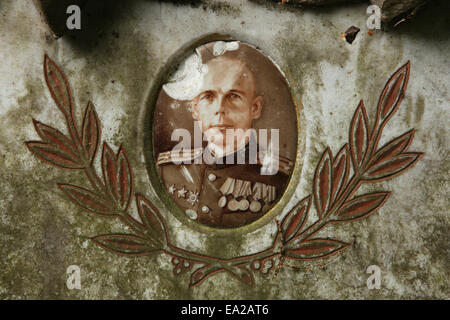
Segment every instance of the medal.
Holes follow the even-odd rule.
[[[227,208],[231,211],[233,211],[233,212],[238,210],[239,208],[239,202],[235,199],[233,199],[229,201],[228,204]]]
[[[243,199],[237,203],[239,203],[239,209],[240,211],[244,211],[248,210],[249,206],[249,201],[247,199]]]
[[[255,200],[253,200],[250,204],[250,211],[254,213],[256,213],[260,211],[261,209],[261,203],[259,201]]]
[[[227,199],[226,196],[222,196],[219,200],[218,202],[218,206],[221,208],[225,207],[226,203],[227,203]]]

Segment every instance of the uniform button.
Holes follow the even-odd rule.
[[[218,202],[218,206],[221,208],[225,207],[226,203],[227,203],[227,199],[226,196],[222,196],[219,200]]]
[[[197,218],[197,214],[195,210],[189,209],[188,208],[185,212],[188,217],[193,220],[195,220]]]
[[[210,209],[206,206],[202,206],[201,211],[206,214],[210,212]]]
[[[215,174],[211,173],[208,175],[208,180],[212,182],[216,180],[216,178],[217,178]]]

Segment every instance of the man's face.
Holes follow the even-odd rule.
[[[255,88],[254,77],[250,70],[241,62],[237,60],[225,59],[213,59],[207,64],[208,68],[208,72],[205,76],[201,92],[193,101],[193,109],[192,111],[194,120],[201,121],[202,132],[206,135],[208,142],[213,144],[216,150],[220,152],[226,153],[234,151],[247,143],[249,131],[246,131],[251,128],[253,120],[259,118],[263,104],[263,98],[260,96],[255,97]],[[230,133],[230,129],[235,130],[235,134],[231,138]]]

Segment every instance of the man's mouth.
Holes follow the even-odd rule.
[[[223,132],[224,132],[228,129],[234,129],[234,127],[230,125],[224,124],[217,124],[219,125],[214,125],[209,127],[209,129],[216,130]]]

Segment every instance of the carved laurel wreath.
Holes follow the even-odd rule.
[[[330,223],[348,222],[367,217],[378,210],[388,199],[390,192],[379,192],[354,196],[362,183],[371,183],[389,179],[407,170],[422,157],[424,153],[406,152],[413,139],[415,130],[411,130],[380,147],[378,145],[383,129],[397,110],[404,97],[410,73],[409,61],[395,72],[387,82],[379,98],[375,122],[371,129],[363,100],[359,104],[351,121],[349,140],[334,157],[329,147],[325,150],[315,170],[312,194],[299,201],[280,223],[276,219],[278,230],[270,247],[254,254],[226,259],[204,255],[179,248],[172,244],[164,217],[144,195],[134,192],[131,167],[125,151],[121,145],[116,154],[104,141],[101,158],[101,178],[97,173],[94,165],[101,138],[101,128],[98,116],[92,103],[88,101],[81,127],[78,127],[74,114],[74,102],[68,81],[63,72],[46,54],[44,60],[44,73],[46,83],[53,99],[66,120],[69,135],[33,119],[34,126],[42,141],[26,141],[27,148],[39,158],[57,167],[65,169],[76,169],[84,171],[91,185],[91,189],[69,184],[58,184],[58,186],[72,202],[90,213],[104,217],[117,218],[133,231],[129,234],[105,234],[92,237],[93,242],[106,250],[129,256],[140,256],[162,253],[172,257],[173,275],[178,276],[187,272],[191,273],[189,286],[196,286],[212,275],[225,271],[246,284],[254,285],[254,272],[265,274],[282,267],[284,259],[301,260],[319,259],[336,254],[351,245],[338,240],[313,237],[317,232]],[[135,219],[128,211],[134,197],[140,220]],[[316,208],[317,218],[313,224],[306,225],[312,205]]]

